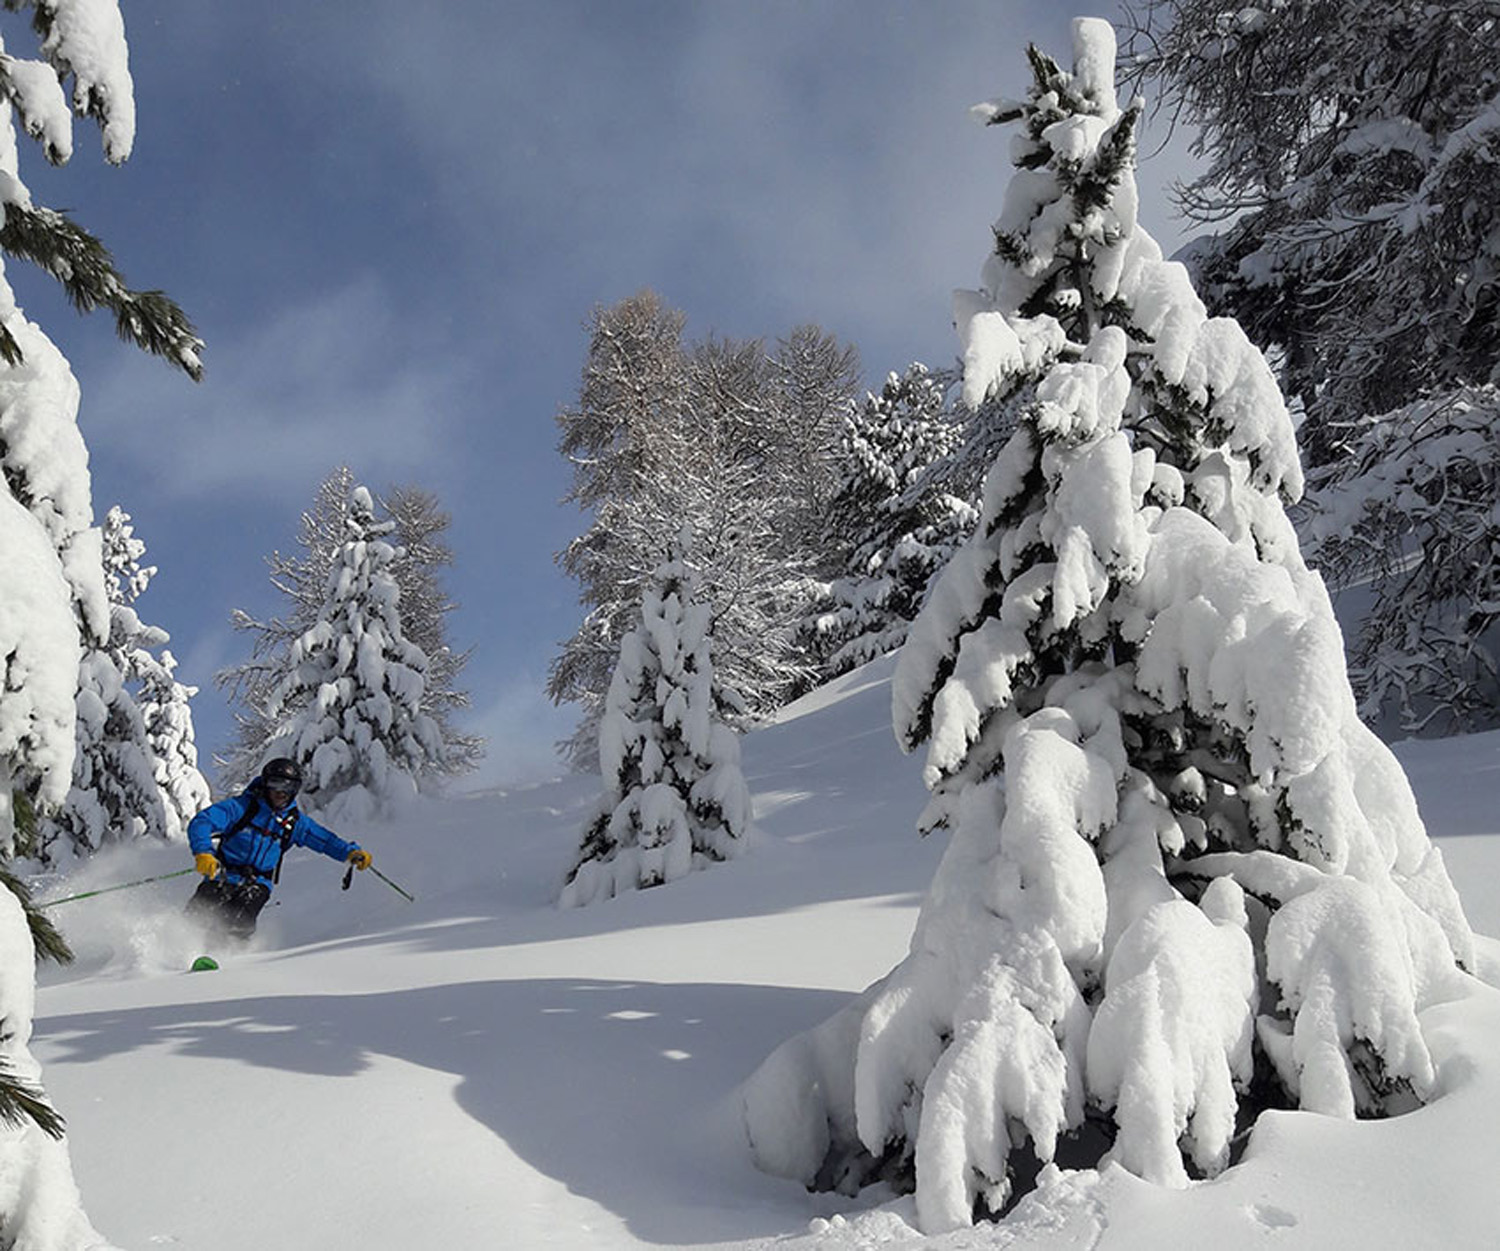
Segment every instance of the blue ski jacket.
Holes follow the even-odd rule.
[[[212,852],[221,861],[227,881],[236,883],[252,877],[270,888],[286,848],[301,845],[343,862],[359,844],[345,840],[301,812],[294,801],[277,810],[253,783],[245,792],[220,801],[199,812],[188,824],[188,840],[193,854]],[[237,825],[241,826],[222,841],[216,851],[211,840]],[[248,810],[249,820],[240,824]]]

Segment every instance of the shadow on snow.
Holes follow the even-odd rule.
[[[458,1077],[457,1105],[535,1168],[618,1215],[643,1242],[687,1245],[784,1231],[786,1186],[756,1174],[742,1135],[734,1089],[777,1044],[833,1014],[849,997],[839,992],[724,984],[675,984],[559,979],[462,983],[375,994],[275,996],[70,1015],[40,1021],[36,1033],[56,1062],[87,1063],[139,1049],[167,1046],[174,1053],[332,1079],[355,1077],[384,1055]],[[235,1103],[254,1104],[259,1084],[223,1088],[218,1153],[234,1158]],[[725,1206],[702,1199],[739,1188],[742,1223],[758,1227],[725,1230]],[[240,1179],[253,1194],[259,1184],[244,1171],[272,1165],[242,1161]]]

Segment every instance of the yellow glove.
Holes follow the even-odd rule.
[[[355,848],[348,854],[347,861],[360,871],[370,868],[372,862],[372,858],[369,852],[359,848]]]
[[[220,864],[216,857],[210,852],[195,853],[195,870],[208,879],[215,877],[220,873]]]

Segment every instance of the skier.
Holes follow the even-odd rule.
[[[299,811],[294,800],[303,780],[300,766],[292,759],[280,757],[267,761],[260,774],[240,795],[222,800],[199,812],[188,825],[188,836],[197,871],[205,877],[188,903],[188,911],[228,936],[247,941],[255,931],[257,919],[279,877],[281,861],[290,845],[306,846],[363,871],[373,862],[370,853],[343,839]],[[217,836],[220,842],[216,853],[212,842]]]

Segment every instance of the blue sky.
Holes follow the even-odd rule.
[[[950,291],[975,283],[1006,180],[1006,139],[968,119],[969,104],[1023,90],[1028,40],[1067,60],[1069,17],[1114,9],[1025,2],[526,0],[206,4],[199,0],[158,0],[125,8],[140,122],[134,154],[122,169],[104,166],[91,127],[80,123],[72,164],[54,173],[23,151],[23,172],[39,201],[66,208],[105,240],[134,286],[168,290],[208,341],[200,386],[118,343],[106,317],[78,318],[38,275],[7,266],[22,304],[69,355],[84,392],[79,421],[91,450],[96,510],[125,506],[160,573],[138,608],[172,633],[182,679],[202,686],[194,707],[202,756],[227,742],[232,717],[211,676],[248,653],[228,624],[231,610],[277,611],[263,558],[293,545],[298,518],[323,476],[343,462],[377,492],[395,481],[429,488],[453,515],[453,642],[475,650],[467,675],[475,727],[492,741],[480,782],[502,783],[556,772],[551,745],[573,722],[543,696],[547,661],[580,620],[575,588],[552,561],[584,519],[559,501],[569,485],[552,418],[576,391],[589,309],[649,286],[687,314],[689,335],[776,336],[811,320],[858,346],[870,384],[912,360],[951,361]],[[1143,222],[1169,248],[1181,231],[1160,188],[1183,167],[1147,134]]]

